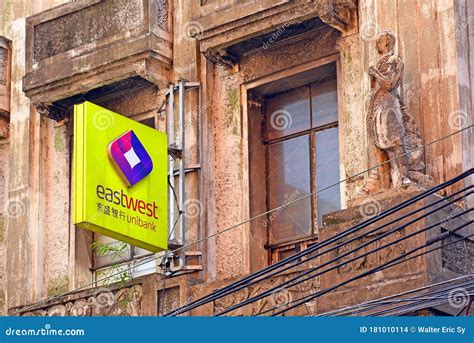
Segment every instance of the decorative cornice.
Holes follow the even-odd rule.
[[[206,52],[210,48],[221,50],[238,43],[266,34],[271,31],[283,27],[289,23],[296,24],[318,17],[325,23],[344,34],[349,34],[357,29],[357,0],[262,0],[257,2],[238,2],[229,6],[221,6],[217,4],[212,12],[206,10],[194,18],[193,22],[200,33],[194,36],[200,42],[199,46],[202,52]]]

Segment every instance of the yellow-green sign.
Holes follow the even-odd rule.
[[[165,134],[128,118],[89,102],[75,105],[74,112],[74,224],[84,229],[93,231],[154,252],[166,250],[168,242],[167,193],[167,165],[168,161],[167,138]]]

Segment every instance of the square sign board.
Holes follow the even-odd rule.
[[[167,191],[168,146],[166,134],[89,102],[75,105],[74,112],[74,224],[81,228],[102,234],[150,251],[156,252],[168,249],[168,206]]]

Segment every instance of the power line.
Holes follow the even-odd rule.
[[[392,304],[387,303],[387,305],[399,305],[390,308],[386,308],[370,314],[371,316],[392,315],[399,315],[415,311],[421,309],[440,305],[450,300],[454,300],[455,296],[460,294],[453,294],[454,291],[462,287],[462,297],[469,297],[474,294],[474,281],[470,281],[460,285],[458,284],[433,291],[418,296],[412,299],[408,299],[408,301],[403,301],[406,299],[401,299],[398,301],[392,301]],[[407,304],[399,304],[403,302],[411,302]]]
[[[339,257],[333,259],[315,267],[311,268],[297,276],[293,277],[292,279],[288,280],[281,284],[273,287],[263,292],[258,295],[231,307],[216,315],[219,316],[251,303],[258,300],[265,298],[273,293],[286,288],[290,288],[321,275],[354,261],[367,256],[375,252],[383,249],[400,242],[441,224],[441,222],[436,225],[415,232],[409,235],[390,243],[371,250],[361,255],[357,255],[350,259],[313,275],[310,275],[300,280],[300,278],[313,272],[321,268],[329,265],[342,258],[351,254],[356,250],[367,246],[380,239],[376,238],[371,241],[367,242],[355,249],[346,253]],[[390,233],[396,232],[402,228],[398,228]],[[466,214],[467,212],[461,213]]]
[[[318,317],[339,315],[343,315],[346,313],[351,312],[353,313],[355,309],[362,309],[358,312],[364,311],[364,307],[376,304],[381,301],[389,300],[395,298],[423,291],[432,288],[445,285],[449,283],[457,282],[466,279],[472,279],[474,276],[474,274],[467,275],[463,275],[463,276],[432,284],[406,291],[394,294],[388,296],[358,304],[344,307],[342,308],[326,312],[316,315]],[[452,287],[461,287],[470,281],[465,281],[461,283],[455,283]],[[443,247],[447,245],[452,244],[452,242],[441,246]],[[464,240],[468,237],[463,237]],[[432,250],[426,253],[433,251]]]
[[[297,307],[298,307],[307,302],[313,300],[338,288],[352,282],[364,277],[385,269],[391,267],[391,263],[395,262],[409,255],[418,250],[423,249],[441,240],[449,235],[458,231],[467,226],[472,224],[474,220],[469,220],[471,221],[465,223],[458,227],[448,233],[442,234],[433,239],[428,240],[428,242],[420,246],[413,249],[406,253],[400,255],[390,261],[385,263],[380,266],[371,269],[347,280],[325,289],[321,291],[316,292],[295,300],[293,305],[290,305],[289,307],[272,314],[272,316],[277,316]],[[277,309],[278,308],[272,308],[264,312]]]
[[[170,255],[187,249],[195,245],[246,224],[251,222],[254,220],[280,210],[302,200],[320,193],[328,189],[362,175],[374,169],[378,168],[399,158],[407,155],[413,152],[424,149],[441,141],[474,127],[474,125],[472,124],[459,130],[430,142],[417,148],[409,150],[401,154],[383,162],[375,165],[365,170],[348,177],[334,184],[313,192],[277,207],[264,212],[238,223],[228,227],[215,233],[199,239],[193,242],[177,248],[168,252]],[[96,283],[105,281],[123,273],[123,271],[109,275],[104,278],[56,296],[49,298],[30,306],[25,307],[14,312],[14,314],[31,310],[40,307],[46,303],[79,291],[93,287]],[[162,256],[150,256],[150,259],[145,258],[140,262],[128,268],[128,272],[137,267],[158,259]]]
[[[396,206],[383,212],[378,216],[365,221],[330,238],[320,243],[314,245],[297,254],[291,256],[275,264],[261,270],[238,281],[191,303],[183,306],[165,315],[175,315],[183,313],[216,299],[219,297],[246,287],[251,284],[258,282],[264,279],[259,279],[253,282],[248,282],[257,278],[286,264],[296,260],[336,241],[346,236],[380,220],[396,212],[401,209],[414,203],[442,189],[455,183],[472,174],[473,170],[464,173],[444,183],[434,187],[427,191],[423,192],[412,198],[407,200]],[[398,217],[385,225],[391,225],[404,217]],[[267,276],[269,277],[279,273],[279,271]],[[442,199],[434,203],[436,204],[446,199]],[[425,209],[431,206],[425,206],[419,210]],[[285,269],[294,268],[295,264]],[[409,215],[418,212],[413,210]],[[380,227],[373,230],[374,231],[382,227]],[[461,191],[454,194],[462,193]]]
[[[340,267],[341,266],[359,259],[387,247],[438,226],[444,223],[444,220],[428,227],[414,232],[390,243],[371,250],[359,256],[356,256],[346,261],[321,272],[314,275],[311,275],[301,280],[297,281],[300,278],[341,259],[352,254],[356,251],[368,246],[377,241],[394,233],[399,231],[404,228],[425,217],[432,214],[445,207],[456,202],[473,193],[470,192],[465,195],[446,203],[442,206],[402,225],[386,232],[368,241],[341,255],[315,267],[311,268],[279,285],[273,287],[253,297],[231,307],[218,314],[218,316],[229,312],[253,302],[264,298],[285,287],[292,287],[310,279]],[[469,210],[452,217],[452,219],[465,214],[471,210]],[[325,251],[319,255],[323,254],[336,249],[334,248]],[[359,238],[369,233],[365,233],[357,237]],[[339,246],[347,243],[345,242]],[[302,263],[308,262],[306,260]]]

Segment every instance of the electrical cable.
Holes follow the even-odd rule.
[[[316,292],[302,298],[297,299],[294,304],[284,309],[272,314],[272,316],[276,316],[284,313],[292,309],[300,306],[304,303],[313,300],[338,288],[359,279],[390,267],[389,263],[390,264],[403,258],[409,255],[418,250],[423,249],[441,240],[449,235],[458,231],[467,226],[472,224],[474,220],[471,220],[456,228],[448,233],[442,234],[433,239],[429,239],[426,243],[418,247],[413,249],[406,253],[400,255],[390,261],[385,263],[380,266],[376,267],[335,285],[327,288],[321,291]],[[265,311],[267,312],[275,308]],[[472,209],[468,210],[471,211]]]
[[[407,295],[414,293],[423,291],[427,289],[445,285],[449,283],[458,282],[464,279],[474,278],[474,273],[465,275],[436,283],[401,292],[384,297],[378,299],[367,301],[363,303],[352,305],[337,309],[326,312],[316,315],[318,317],[335,316],[344,315],[344,313],[353,312],[354,309],[361,308],[365,306],[369,306],[379,301],[388,300],[402,296]],[[455,284],[455,287],[465,284],[471,281],[463,281],[463,282]]]
[[[439,289],[411,297],[389,300],[391,299],[381,300],[377,300],[365,307],[361,308],[354,312],[360,313],[379,309],[379,312],[374,312],[367,315],[371,316],[380,315],[385,313],[389,313],[395,309],[395,307],[387,309],[385,305],[397,305],[402,302],[406,302],[410,301],[412,304],[406,304],[397,306],[408,307],[412,305],[414,306],[419,303],[446,298],[444,295],[450,295],[450,292],[457,289],[461,287],[467,292],[474,291],[474,279],[466,282],[458,284],[450,285],[444,287]],[[384,310],[380,310],[381,307]]]
[[[399,231],[419,220],[438,211],[439,210],[473,193],[470,192],[464,196],[459,197],[451,202],[448,202],[442,206],[394,229],[388,231],[379,236],[374,238],[335,258],[315,267],[311,268],[279,285],[274,286],[267,290],[238,304],[232,306],[217,315],[219,316],[258,300],[262,299],[270,295],[300,278],[345,257],[389,235]],[[307,278],[306,278],[287,287],[291,287],[308,280],[313,277],[321,275],[344,264],[346,264],[358,259],[366,256],[383,248],[381,247],[378,248],[366,253],[361,256],[357,256],[339,265]],[[422,232],[426,231],[439,225],[446,221],[442,221],[437,224],[422,230],[416,231],[409,235],[402,237],[401,240],[404,240]],[[321,255],[333,250],[334,248],[325,251],[318,255]],[[385,246],[389,246],[399,242],[395,241]],[[365,236],[362,233],[359,238]],[[307,262],[306,259],[302,264]],[[344,243],[339,245],[339,246],[344,245]]]
[[[221,289],[181,307],[170,312],[164,315],[178,315],[189,310],[197,307],[205,303],[212,301],[214,297],[226,293],[228,289],[237,287],[243,285],[247,285],[249,281],[261,276],[299,258],[334,242],[341,238],[346,236],[376,222],[432,194],[461,180],[473,173],[474,169],[471,169],[456,177],[419,194],[411,198],[392,208],[382,212],[376,217],[371,218],[363,222],[358,224],[351,228],[342,232],[327,240],[312,246],[296,254],[286,258],[272,265],[250,275]]]
[[[426,205],[407,214],[401,217],[399,217],[381,226],[375,228],[358,236],[352,238],[335,246],[330,249],[318,254],[310,256],[311,257],[305,259],[303,263],[307,262],[326,253],[337,249],[342,246],[358,239],[365,235],[368,235],[385,227],[393,224],[400,220],[407,218],[407,217],[431,207],[445,201],[445,198],[441,198],[433,203]],[[231,293],[252,285],[279,274],[296,266],[302,263],[296,262],[296,263],[285,267],[281,270],[277,270],[270,274],[260,279],[254,279],[251,281],[229,288],[230,285],[225,288],[210,294],[215,296],[219,295],[219,297],[227,295]],[[310,254],[316,250],[326,245],[324,240],[319,245],[310,247],[310,251],[305,250],[300,253],[301,257]],[[200,306],[216,299],[215,297],[205,299],[203,298],[196,300],[193,304],[193,308]],[[455,196],[473,187],[472,185],[450,195]],[[294,259],[295,254],[290,258]],[[184,313],[184,307],[179,308],[182,309]],[[340,235],[344,235],[343,231]],[[437,209],[438,211],[441,207]]]
[[[431,297],[425,300],[420,297],[414,299],[413,303],[399,305],[388,309],[384,309],[374,313],[371,313],[370,316],[385,316],[400,315],[416,311],[416,310],[429,308],[430,307],[434,307],[443,304],[452,300],[454,294],[452,292],[457,289],[458,285],[442,290],[438,290],[434,292],[430,292]],[[463,297],[468,297],[474,294],[474,281],[464,285],[463,288]],[[394,303],[396,305],[398,304]]]
[[[467,239],[473,237],[474,237],[474,233],[470,235],[466,236],[458,239],[454,241],[444,244],[439,247],[434,248],[418,254],[412,256],[408,258],[401,261],[399,261],[388,266],[388,267],[392,267],[401,263],[404,263],[410,260],[427,254],[434,251],[445,247]],[[331,313],[329,312],[326,313],[321,315],[328,315]],[[470,274],[472,275],[468,275],[468,277],[472,277],[474,274]],[[430,287],[432,286],[430,284],[430,286],[426,286],[425,288]],[[333,311],[336,312],[337,310]]]
[[[329,265],[347,256],[352,254],[357,250],[361,249],[385,237],[406,227],[405,225],[391,230],[378,237],[376,237],[341,255],[322,264],[307,270],[299,275],[296,276],[259,294],[240,303],[236,304],[217,314],[219,316],[246,305],[264,298],[274,293],[283,289],[292,287],[333,270],[364,257],[414,236],[427,231],[445,223],[445,220],[444,220],[424,228],[413,232],[394,241],[373,249],[361,255],[356,256],[346,261],[340,263],[313,275],[310,275],[298,281],[295,281],[321,268]],[[474,209],[469,209],[452,217],[452,219],[463,215],[473,210]]]
[[[434,251],[445,247],[456,243],[460,241],[466,240],[469,238],[474,237],[474,234],[470,234],[472,235],[465,236],[450,242],[442,245],[438,247],[433,248],[424,252],[411,256],[408,258],[389,265],[388,267],[392,267],[401,263],[404,263],[410,260],[427,254]],[[333,311],[327,312],[323,314],[321,314],[321,316],[326,315],[330,315],[336,313],[337,313],[338,309]],[[470,277],[474,277],[474,273],[469,275],[461,277],[459,278]],[[424,289],[428,287],[433,287],[430,285],[416,290]],[[446,282],[441,282],[441,283],[433,285],[434,286],[445,283]],[[405,291],[404,293],[397,294],[400,295],[406,293]],[[388,298],[392,297],[393,296],[389,296]]]

